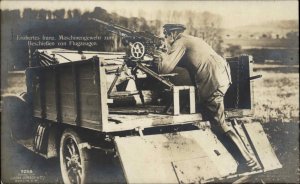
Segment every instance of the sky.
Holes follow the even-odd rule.
[[[97,6],[104,8],[109,12],[115,12],[120,15],[128,17],[131,16],[138,16],[141,9],[144,11],[143,17],[147,19],[155,19],[155,12],[159,10],[163,11],[168,10],[173,10],[182,11],[189,10],[202,12],[204,11],[208,11],[222,16],[223,22],[222,27],[227,28],[232,28],[245,25],[257,24],[268,21],[285,20],[298,19],[299,10],[298,8],[298,0],[283,1],[285,0],[243,1],[219,1],[221,0],[213,1],[87,1],[89,0],[81,1],[49,1],[1,1],[1,9],[20,9],[27,8],[40,9],[42,8],[51,10],[64,8],[67,9],[79,9],[83,11],[87,10],[92,11]]]

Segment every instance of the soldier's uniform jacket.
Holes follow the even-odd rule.
[[[175,67],[179,66],[187,69],[190,75],[192,82],[197,86],[197,92],[200,102],[207,100],[216,90],[220,90],[224,95],[226,91],[231,82],[230,69],[228,63],[211,48],[203,39],[183,34],[179,34],[178,36],[172,44],[170,49],[167,55],[163,56],[161,64],[159,66],[159,73],[168,73],[172,72]]]

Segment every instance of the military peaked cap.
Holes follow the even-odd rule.
[[[187,28],[183,25],[181,24],[165,24],[163,27],[166,32],[177,31],[177,30],[182,31],[183,31]]]

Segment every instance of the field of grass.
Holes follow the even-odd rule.
[[[300,68],[296,66],[289,66],[285,68],[274,65],[275,66],[270,65],[267,67],[264,65],[255,65],[254,68],[255,68],[254,75],[261,74],[263,77],[254,81],[254,108],[255,116],[259,118],[263,118],[264,122],[274,121],[285,122],[299,122],[299,73],[295,71]]]
[[[262,174],[253,179],[253,183],[299,183],[300,170],[299,161],[299,66],[270,65],[254,64],[254,75],[262,74],[263,78],[254,81],[254,116],[262,120],[264,129],[278,158],[283,167],[280,169]]]

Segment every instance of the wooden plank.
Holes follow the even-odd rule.
[[[43,69],[45,88],[45,93],[44,91],[45,97],[45,112],[46,118],[52,120],[56,120],[56,116],[58,115],[55,115],[57,110],[56,109],[56,103],[55,84],[55,75],[54,77],[55,72],[54,69],[50,68],[47,68]]]
[[[97,100],[98,96],[98,94],[82,94],[81,92],[80,97],[80,101],[82,109],[86,109],[87,108],[92,109],[90,108],[99,110],[99,104]]]
[[[117,92],[112,92],[110,95],[110,97],[121,96],[126,96],[137,95],[140,93],[137,91],[118,91],[120,92],[115,91]]]
[[[93,69],[94,71],[93,64],[92,62],[84,62],[86,63],[82,63],[78,64],[80,65],[79,74],[80,72],[80,78],[83,79],[87,78],[88,79],[94,79],[95,77],[93,71],[92,73]]]
[[[233,157],[219,140],[216,135],[212,133],[211,129],[206,129],[206,130],[202,132],[198,135],[199,134],[193,134],[192,137],[200,143],[202,147],[205,151],[207,155],[214,164],[215,168],[218,172],[221,177],[230,176],[228,175],[237,174],[238,164],[236,161]]]
[[[102,131],[108,132],[121,131],[126,130],[130,130],[134,129],[138,127],[143,127],[145,128],[150,127],[167,125],[184,124],[190,123],[203,120],[201,114],[197,113],[199,114],[181,114],[180,116],[166,115],[159,114],[139,115],[128,115],[110,114],[108,120],[109,118],[109,121],[105,130]],[[116,123],[116,122],[120,122],[121,123]]]
[[[62,104],[62,112],[61,110],[62,116],[62,122],[65,123],[67,121],[71,121],[72,119],[72,123],[71,124],[75,125],[75,123],[74,119],[75,115],[74,113],[75,111],[74,106],[63,106]]]
[[[179,89],[175,86],[174,85],[173,92],[173,114],[175,115],[179,115],[180,113],[180,106],[179,93]]]
[[[253,111],[254,109],[254,84],[255,80],[251,80],[250,83],[250,107]],[[248,59],[250,59],[249,62],[249,78],[253,76],[254,76],[253,67],[253,61],[254,63],[252,56]]]
[[[253,115],[253,111],[252,110],[242,109],[226,109],[225,114],[227,119],[228,118],[236,118],[240,117],[251,116]]]
[[[220,178],[221,176],[216,168],[216,167],[212,161],[206,156],[207,157],[194,158],[190,159],[186,158],[186,160],[182,160],[174,162],[173,161],[173,166],[179,181],[179,183],[200,183],[204,182],[213,178]],[[201,173],[200,177],[199,173]]]
[[[40,93],[39,92],[40,97],[41,113],[41,117],[44,118],[46,117],[46,111],[45,113],[46,104],[45,99],[46,101],[45,96],[45,87],[46,83],[45,79],[44,74],[45,73],[41,72],[39,74],[39,83],[38,81],[39,85]]]
[[[75,64],[72,65],[73,86],[74,88],[73,87],[74,95],[74,103],[75,107],[74,108],[75,110],[74,115],[75,113],[75,118],[74,120],[77,126],[80,126],[81,116],[81,111],[80,103],[79,84],[80,86],[78,79],[78,66]]]
[[[39,80],[39,71],[37,70],[32,70],[34,69],[30,70],[30,77],[28,77],[32,80],[29,82],[33,84],[29,86],[32,86],[31,90],[32,92],[32,97],[33,103],[32,101],[34,116],[36,117],[40,117],[41,119],[41,100]]]
[[[250,177],[251,179],[251,175],[246,175],[248,176],[244,176],[233,182],[232,184],[237,184],[250,182],[249,179]]]
[[[82,113],[82,117],[80,118],[89,120],[93,121],[97,121],[99,124],[99,114],[98,116],[99,112],[96,110],[91,109],[89,110],[83,110]]]
[[[190,113],[195,113],[196,111],[196,106],[195,101],[196,103],[195,94],[195,87],[191,86],[189,92],[189,98],[190,104],[189,102],[190,108]]]
[[[90,118],[88,119],[82,119],[81,122],[81,127],[87,128],[90,129],[99,131],[99,130],[101,127],[99,123],[99,121],[94,121],[90,120]]]
[[[81,127],[93,130],[99,131],[100,127],[101,128],[99,123],[98,121],[94,121],[87,119],[82,119],[81,123]],[[64,122],[62,123],[71,125],[76,126],[75,121],[74,123],[73,118],[66,118],[65,116],[64,121]]]
[[[99,99],[100,99],[99,95],[101,95],[99,92],[100,88],[97,81],[101,80],[96,76],[99,76],[99,64],[97,61],[88,62],[81,64],[78,68],[78,77],[77,75],[79,87],[78,88],[78,98],[80,106],[80,117],[83,128],[84,126],[88,126],[89,122],[94,122],[94,123],[90,125],[99,129],[101,120],[100,117],[100,110],[101,108]],[[95,122],[97,122],[97,125],[95,125]]]
[[[79,80],[80,86],[80,92],[78,93],[95,93],[96,95],[97,91],[96,84],[94,79],[85,79],[79,78],[78,80]],[[79,70],[79,77],[80,77],[81,73]]]
[[[60,72],[56,67],[55,69],[55,93],[56,109],[56,117],[57,115],[56,120],[59,122],[63,121],[62,120],[61,105],[61,96],[60,91],[61,93],[60,86]]]
[[[59,66],[58,68],[60,75],[60,79],[61,93],[68,93],[72,92],[73,94],[74,87],[72,76],[72,68],[67,66]]]
[[[118,154],[125,172],[125,176],[128,183],[179,183],[180,181],[184,181],[184,183],[197,183],[203,181],[220,177],[228,176],[237,171],[237,164],[231,155],[211,131],[209,128],[205,130],[197,130],[166,134],[146,135],[142,137],[138,136],[122,137],[116,137],[115,142]]]
[[[78,90],[79,96],[80,109],[81,121],[82,126],[87,126],[89,125],[85,122],[91,121],[92,122],[97,122],[97,126],[99,129],[100,122],[101,120],[99,116],[100,112],[100,107],[98,99],[100,94],[97,92],[98,88],[95,77],[96,77],[96,73],[98,73],[98,67],[94,66],[96,64],[93,62],[87,62],[85,63],[80,65],[78,69],[78,80],[79,86]],[[91,124],[91,126],[96,126],[93,124]]]
[[[61,99],[60,103],[61,107],[61,121],[65,123],[67,121],[69,121],[69,119],[73,119],[73,122],[76,117],[75,116],[76,109],[75,111],[74,95],[75,96],[73,89],[74,91],[74,83],[72,77],[72,70],[71,66],[67,65],[61,65],[57,67],[60,74],[59,87],[60,85],[60,95]],[[70,124],[75,124],[75,122],[74,122]]]
[[[64,113],[63,115],[64,117],[62,118],[64,119],[63,122],[65,124],[74,125],[75,126],[76,125],[74,121],[73,116],[69,116],[68,118],[68,116],[64,116]]]
[[[254,146],[254,150],[259,158],[259,161],[262,163],[264,171],[267,171],[277,169],[282,167],[276,155],[273,150],[269,141],[260,123],[246,123],[248,124],[243,124],[246,134],[249,137],[250,141],[250,145],[251,143],[253,148]]]
[[[62,97],[62,101],[65,101],[66,104],[69,104],[73,106],[72,104],[74,103],[73,96],[76,95],[72,92],[73,93],[60,93]]]
[[[61,108],[62,120],[63,122],[65,117],[73,118],[74,121],[75,116],[74,99],[73,101],[74,96],[73,92],[72,94],[67,94],[61,93]]]
[[[101,65],[101,61],[103,61],[103,58],[99,58],[101,59],[99,60],[95,58],[95,62],[96,72],[96,83],[99,88],[98,87],[99,97],[98,101],[100,105],[99,113],[100,111],[99,117],[100,115],[101,130],[103,131],[105,130],[108,123],[108,113],[107,96],[107,92],[106,79],[106,75],[105,70]]]

